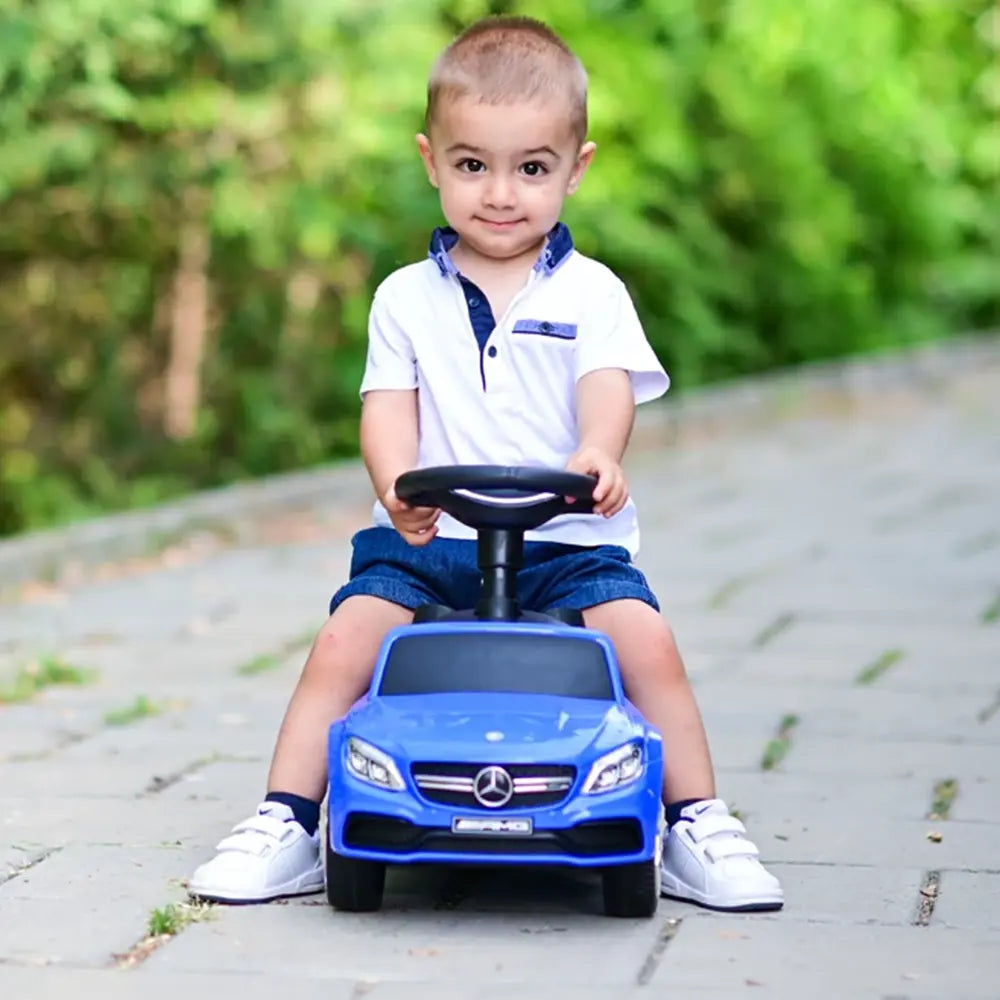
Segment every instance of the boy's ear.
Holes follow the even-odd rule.
[[[596,151],[596,143],[589,141],[582,145],[579,152],[571,174],[567,191],[568,194],[574,194],[579,186],[587,169],[592,161]]]
[[[426,169],[430,183],[437,189],[438,183],[437,174],[429,139],[425,134],[421,133],[416,136],[417,145],[420,155]]]

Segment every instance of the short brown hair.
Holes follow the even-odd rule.
[[[585,139],[587,128],[587,74],[581,62],[560,37],[542,22],[527,17],[496,16],[485,18],[471,25],[447,47],[434,64],[429,77],[426,120],[429,131],[439,102],[472,95],[489,104],[500,104],[516,100],[530,100],[551,95],[565,94],[570,103],[572,131],[580,143]]]

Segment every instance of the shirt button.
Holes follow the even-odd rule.
[[[551,323],[547,321],[544,321],[539,324],[539,330],[544,333],[551,332],[553,328]]]
[[[469,300],[469,305],[473,308],[477,307],[481,303],[478,297],[473,296]]]
[[[497,356],[497,348],[494,346],[490,346],[487,351],[488,357],[493,358]]]

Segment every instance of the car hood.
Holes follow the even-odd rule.
[[[637,714],[617,702],[521,694],[448,693],[444,694],[374,698],[357,706],[344,721],[347,734],[366,739],[399,758],[414,760],[507,762],[566,761],[613,749],[630,740],[644,735],[645,728]]]

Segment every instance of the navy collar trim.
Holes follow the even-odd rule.
[[[556,224],[547,236],[545,245],[538,259],[534,265],[534,269],[548,275],[554,273],[570,256],[574,248],[572,237],[567,226],[561,222]],[[436,228],[431,235],[428,256],[434,260],[443,276],[452,275],[458,276],[459,272],[449,253],[458,241],[458,233],[451,227],[445,226]]]

